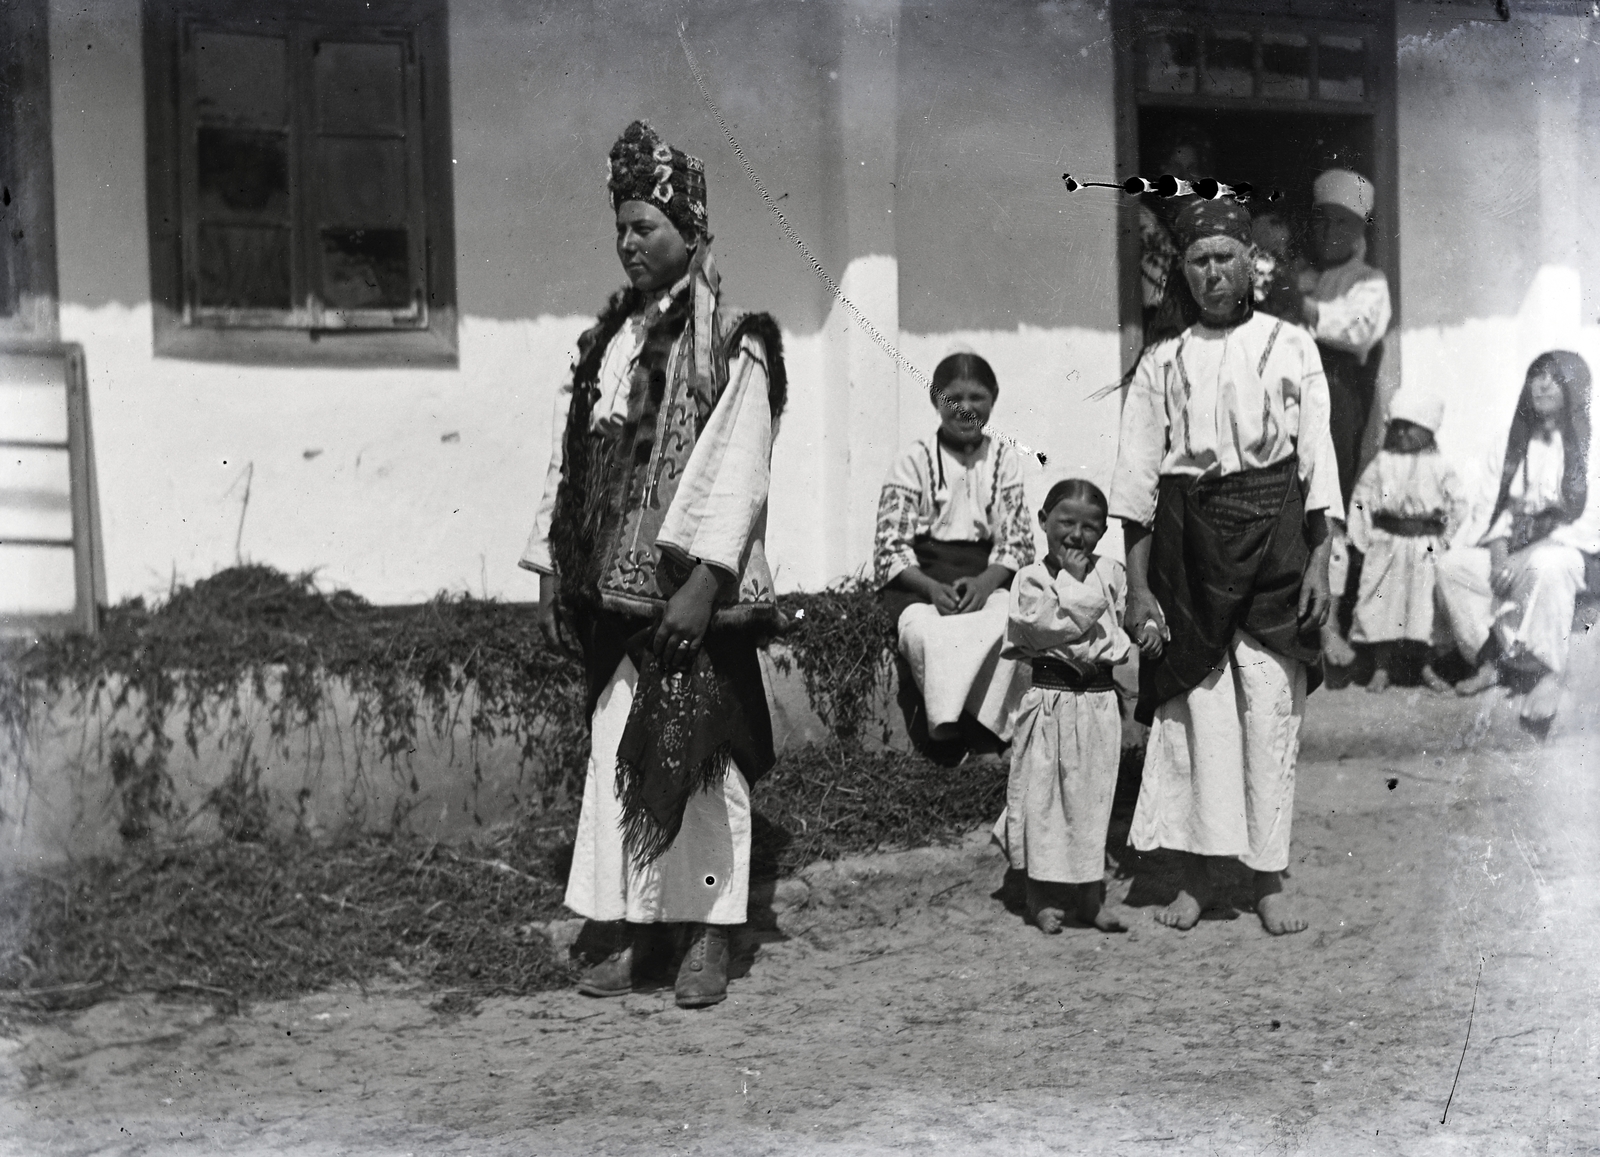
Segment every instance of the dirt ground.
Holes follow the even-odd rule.
[[[957,848],[919,850],[813,867],[777,889],[748,969],[720,1008],[678,1011],[668,990],[597,1002],[566,991],[491,1002],[460,1018],[428,1011],[433,995],[397,976],[387,987],[330,991],[220,1017],[208,1006],[128,998],[41,1023],[14,1025],[0,1044],[0,1151],[9,1154],[800,1154],[913,1153],[1256,1154],[1600,1154],[1600,755],[1593,740],[1600,698],[1587,684],[1561,731],[1544,746],[1518,736],[1503,696],[1463,703],[1348,688],[1312,697],[1299,785],[1292,880],[1313,929],[1273,940],[1248,911],[1218,911],[1187,935],[1155,926],[1148,913],[1171,893],[1164,862],[1119,849],[1122,887],[1140,915],[1133,933],[1114,937],[1076,928],[1052,939],[1027,926],[999,897],[1004,865],[980,832]]]

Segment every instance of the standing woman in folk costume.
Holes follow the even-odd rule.
[[[1582,357],[1567,350],[1542,353],[1530,365],[1511,425],[1491,527],[1478,547],[1447,552],[1437,560],[1438,592],[1460,651],[1479,670],[1455,689],[1464,696],[1497,685],[1502,663],[1534,679],[1520,712],[1524,725],[1538,733],[1547,730],[1557,711],[1578,592],[1600,589],[1600,459],[1592,453],[1590,437],[1590,369]]]
[[[1136,718],[1152,726],[1130,840],[1137,850],[1169,849],[1185,854],[1183,889],[1156,919],[1182,931],[1194,926],[1212,895],[1208,860],[1235,858],[1254,870],[1258,916],[1273,935],[1305,929],[1281,888],[1288,862],[1296,764],[1305,697],[1317,677],[1319,631],[1330,609],[1327,576],[1329,521],[1343,519],[1325,379],[1313,339],[1302,329],[1253,310],[1251,222],[1243,207],[1226,199],[1191,203],[1177,221],[1182,276],[1170,279],[1189,324],[1177,335],[1147,348],[1136,367],[1123,410],[1110,513],[1123,520],[1127,546],[1128,630],[1146,646]]]
[[[563,623],[582,646],[593,741],[565,904],[604,927],[611,953],[581,977],[580,990],[594,996],[623,995],[648,974],[665,938],[649,935],[662,923],[689,924],[688,946],[675,981],[677,1002],[686,1008],[715,1004],[727,995],[728,927],[746,922],[751,843],[750,785],[774,764],[773,738],[756,650],[779,622],[764,547],[771,447],[787,388],[779,332],[767,314],[731,314],[719,298],[719,279],[709,252],[704,167],[636,120],[611,149],[608,187],[616,224],[616,248],[631,285],[613,295],[595,325],[581,337],[572,380],[557,399],[556,439],[544,495],[522,565],[541,574],[541,626],[552,641]]]

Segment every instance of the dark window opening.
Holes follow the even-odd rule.
[[[147,0],[146,42],[151,119],[151,203],[167,211],[151,213],[157,353],[234,360],[454,362],[455,325],[444,0],[377,0],[359,7],[315,5],[298,0],[258,0],[221,9],[192,0]]]

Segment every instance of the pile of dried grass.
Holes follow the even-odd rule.
[[[211,843],[140,849],[118,862],[96,862],[53,873],[10,873],[0,879],[0,998],[13,1007],[49,1008],[86,1004],[117,991],[151,991],[213,997],[226,1007],[243,1000],[275,998],[385,975],[425,981],[434,988],[471,998],[528,992],[568,983],[568,966],[530,924],[561,913],[557,863],[565,830],[524,826],[487,841],[452,848],[407,837],[364,836],[330,847],[299,840]]]

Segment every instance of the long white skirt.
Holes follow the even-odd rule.
[[[1035,687],[1026,692],[1016,719],[1006,805],[993,830],[1011,865],[1036,880],[1073,884],[1096,882],[1104,877],[1105,849],[1120,756],[1121,720],[1116,691],[1074,692]]]
[[[643,868],[635,864],[624,849],[616,754],[633,701],[638,674],[630,659],[624,658],[598,701],[593,718],[591,750],[565,904],[581,916],[600,921],[626,920],[637,923],[682,922],[734,925],[746,922],[751,848],[751,810],[746,779],[730,759],[722,786],[690,796],[679,835],[664,855]]]
[[[1398,536],[1374,529],[1371,536],[1360,577],[1359,599],[1354,611],[1351,642],[1377,643],[1407,640],[1426,643],[1436,642],[1436,606],[1435,597],[1437,561],[1444,553],[1443,543],[1437,536]]]
[[[1585,558],[1577,549],[1546,542],[1526,552],[1516,574],[1509,599],[1495,597],[1490,584],[1490,552],[1486,547],[1447,551],[1437,562],[1438,590],[1459,650],[1469,661],[1474,662],[1494,629],[1508,654],[1526,653],[1556,674],[1565,670],[1577,592],[1585,590]]]
[[[899,648],[910,665],[925,704],[930,736],[938,741],[957,737],[959,720],[964,710],[1003,741],[1011,740],[1015,713],[1031,681],[1031,669],[999,655],[1005,641],[1010,591],[1001,588],[992,593],[980,611],[941,616],[931,603],[915,603],[903,610],[897,623]]]
[[[1157,707],[1148,740],[1141,790],[1130,832],[1131,845],[1142,851],[1164,848],[1211,856],[1236,858],[1255,871],[1281,871],[1288,866],[1296,767],[1306,693],[1305,665],[1272,653],[1241,631],[1236,633],[1221,666],[1196,688]]]

